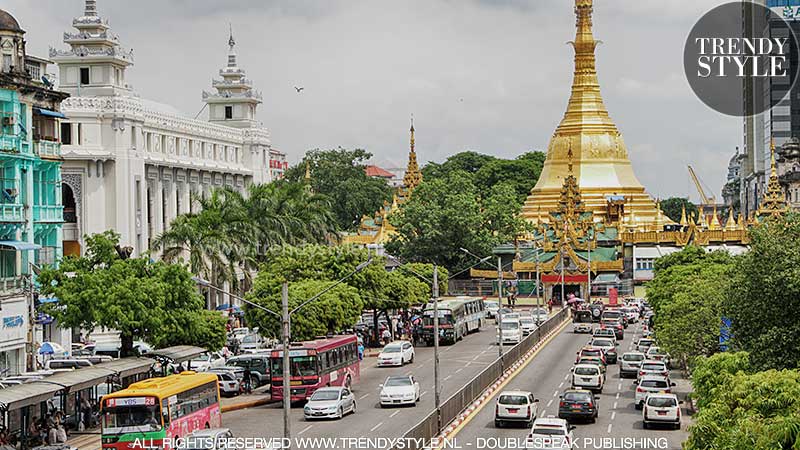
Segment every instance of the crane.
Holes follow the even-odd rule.
[[[700,206],[705,207],[705,206],[712,207],[716,204],[716,200],[713,194],[708,196],[703,188],[702,184],[696,174],[691,165],[687,165],[690,176],[691,177],[700,196],[701,203]]]

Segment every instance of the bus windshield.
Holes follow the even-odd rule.
[[[316,356],[298,356],[290,358],[290,366],[291,376],[317,376],[317,360]],[[282,357],[271,358],[271,373],[275,376],[282,376],[283,370],[283,362]]]
[[[450,310],[441,310],[441,308],[438,312],[439,318],[439,325],[449,325],[453,324],[453,317]],[[425,310],[423,320],[423,325],[431,326],[434,324],[433,319],[434,314],[433,310]]]
[[[134,431],[157,431],[162,428],[161,419],[160,407],[158,403],[149,404],[121,405],[119,401],[116,406],[110,407],[106,406],[103,410],[103,425],[104,433],[111,434],[119,434]]]

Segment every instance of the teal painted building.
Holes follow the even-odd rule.
[[[0,373],[17,373],[32,367],[35,341],[62,341],[61,336],[70,333],[57,330],[52,323],[29,323],[33,308],[30,290],[24,288],[31,283],[30,273],[37,267],[57,264],[63,254],[62,223],[63,219],[61,167],[60,120],[64,117],[59,111],[61,103],[69,94],[54,90],[46,72],[49,61],[28,56],[25,51],[24,31],[10,14],[0,10],[0,319],[4,325],[0,329]]]

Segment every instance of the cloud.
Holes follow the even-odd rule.
[[[571,2],[563,0],[326,0],[226,0],[162,0],[116,1],[100,0],[97,8],[126,46],[134,48],[137,61],[128,74],[140,96],[166,103],[192,115],[202,108],[201,95],[226,61],[229,22],[233,25],[240,65],[265,96],[257,117],[271,130],[274,144],[296,161],[309,148],[362,147],[374,153],[377,160],[406,162],[409,116],[416,115],[418,159],[439,161],[456,152],[470,149],[509,158],[528,150],[545,148],[566,107],[572,77],[573,51],[564,42],[573,39],[575,22]],[[675,186],[691,156],[707,155],[691,162],[709,185],[722,187],[727,161],[741,138],[741,121],[717,114],[696,100],[682,77],[683,40],[700,15],[717,4],[718,0],[675,0],[663,1],[595,0],[595,35],[605,43],[598,48],[598,71],[607,107],[625,136],[638,177],[653,193],[685,195],[685,185]],[[46,55],[49,46],[63,48],[61,32],[71,29],[71,19],[82,12],[81,0],[6,0],[4,7],[22,22],[31,54]],[[294,85],[307,88],[297,95]]]

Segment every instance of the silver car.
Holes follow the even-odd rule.
[[[346,414],[356,412],[356,401],[351,391],[345,387],[327,387],[316,390],[308,400],[304,408],[304,416],[306,420],[326,418],[335,418],[340,419]]]
[[[237,377],[234,372],[214,371],[218,379],[218,384],[221,395],[226,396],[234,396],[241,393],[241,387],[240,378]]]

